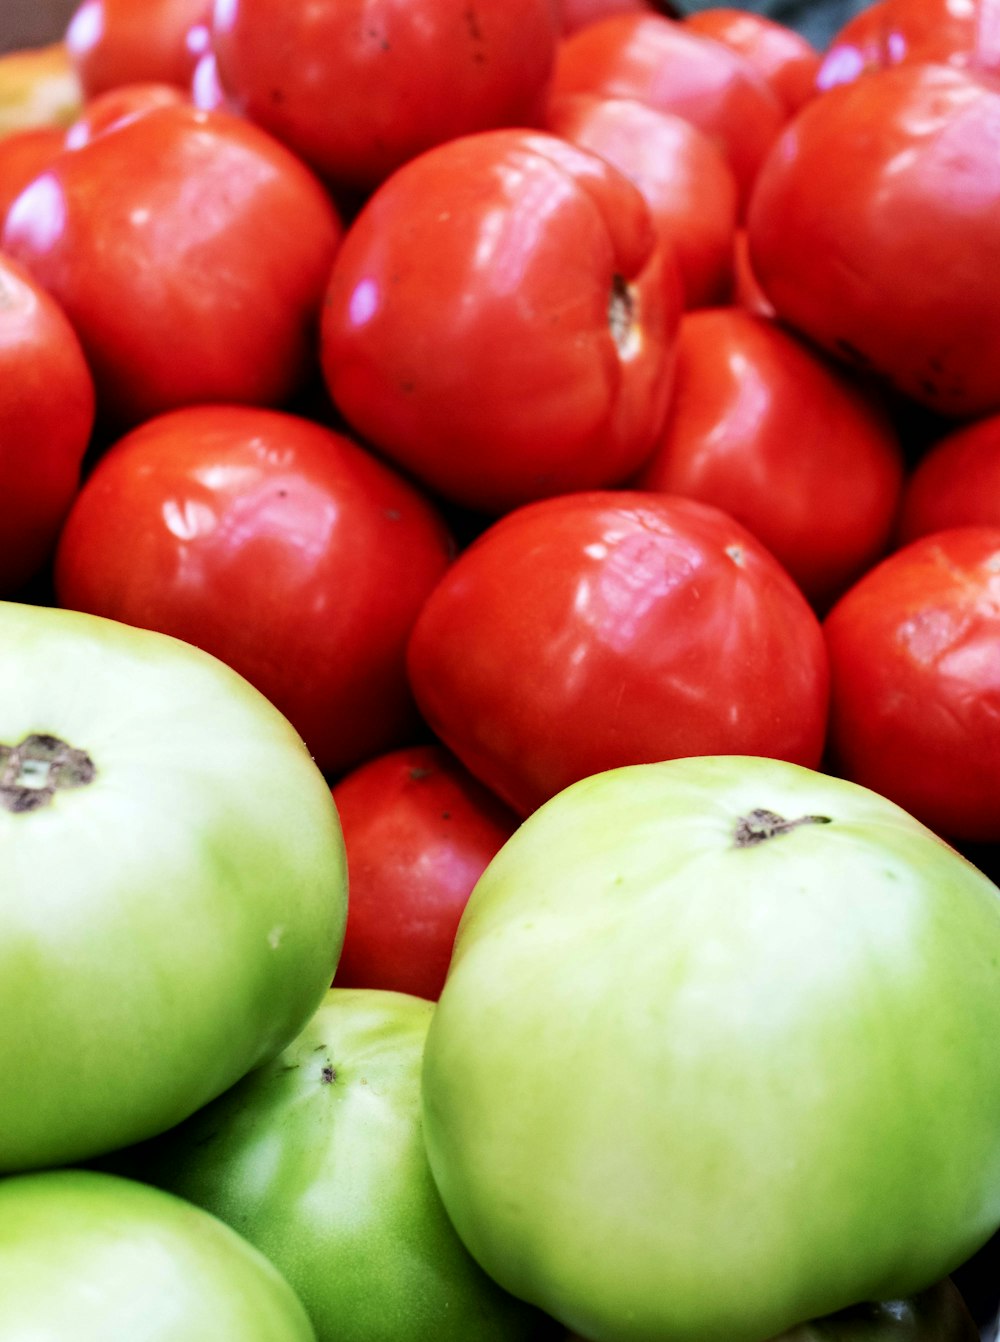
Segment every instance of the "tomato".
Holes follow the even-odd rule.
[[[887,48],[889,0],[873,0],[851,16],[834,35],[823,54],[816,82],[818,91],[824,91],[839,84],[851,82],[863,73],[880,68],[890,63]]]
[[[44,170],[63,147],[65,130],[54,127],[36,127],[15,132],[0,138],[0,230],[9,207],[27,184]]]
[[[433,1004],[404,993],[333,988],[301,1034],[282,1054],[162,1139],[119,1156],[125,1167],[220,1217],[266,1254],[296,1287],[312,1318],[319,1342],[430,1342],[524,1342],[541,1334],[539,1314],[504,1292],[474,1263],[450,1224],[430,1174],[420,1129],[420,1064]]]
[[[652,449],[666,411],[683,292],[674,262],[659,249],[648,208],[637,188],[602,159],[549,134],[513,131],[486,132],[451,141],[406,164],[375,193],[350,227],[333,266],[321,323],[321,363],[330,395],[356,432],[437,494],[466,507],[493,515],[537,497],[620,483]]]
[[[748,219],[749,256],[758,279],[780,318],[841,358],[876,373],[923,406],[951,415],[983,414],[1000,407],[1000,293],[992,279],[1000,270],[1000,232],[996,227],[996,201],[1000,188],[1000,163],[995,150],[1000,131],[1000,90],[957,69],[915,64],[889,68],[832,89],[806,106],[787,128],[760,175]]]
[[[150,1136],[181,1120],[287,1044],[317,1007],[336,967],[346,917],[346,877],[342,835],[327,784],[291,726],[266,699],[223,664],[179,640],[65,610],[7,603],[0,605],[0,738],[5,767],[0,781],[0,828],[7,864],[0,930],[0,1011],[6,1026],[0,1039],[0,1171],[74,1163]]]
[[[411,484],[343,435],[295,415],[245,407],[188,407],[148,422],[116,442],[91,472],[66,521],[55,558],[55,583],[59,604],[175,635],[209,651],[240,671],[292,720],[323,769],[334,774],[405,740],[416,727],[404,664],[406,640],[420,607],[451,559],[451,540],[436,509]]]
[[[603,157],[638,186],[649,206],[664,249],[672,252],[681,276],[686,308],[702,307],[724,300],[729,291],[738,207],[736,179],[718,147],[692,123],[635,100],[568,93],[551,99],[546,116],[547,129]]]
[[[77,336],[57,303],[12,260],[0,254],[0,493],[4,519],[0,531],[0,593],[9,596],[38,574],[53,553],[63,520],[78,490],[83,460],[94,424],[95,396],[93,381]]]
[[[634,483],[640,488],[684,495],[719,507],[741,522],[776,556],[817,608],[824,609],[888,549],[903,479],[903,457],[893,424],[884,408],[842,370],[770,320],[735,307],[687,314],[681,323],[674,393],[664,435]]]
[[[946,1278],[909,1299],[858,1304],[821,1319],[797,1326],[774,1342],[980,1342],[981,1335],[960,1293],[950,1279]]]
[[[652,0],[557,0],[561,21],[561,31],[565,34],[571,33],[592,23],[616,13],[647,12],[654,12],[657,7]]]
[[[897,538],[902,544],[933,532],[966,525],[984,525],[1000,527],[1000,415],[993,415],[953,429],[938,439],[909,472],[903,489],[897,525]]]
[[[80,337],[95,376],[100,412],[121,428],[176,406],[209,399],[281,405],[299,386],[315,358],[315,328],[321,296],[343,228],[326,191],[301,163],[263,131],[224,113],[202,112],[181,104],[158,107],[102,133],[76,151],[63,153],[25,189],[9,209],[0,244],[61,302]]]
[[[188,87],[196,61],[208,37],[208,22],[213,0],[97,0],[80,0],[67,25],[65,36],[69,54],[88,99],[123,84],[154,81]]]
[[[88,100],[81,113],[65,132],[64,146],[69,149],[79,149],[97,135],[115,127],[127,120],[160,106],[186,104],[189,100],[185,91],[172,84],[152,81],[119,85]]]
[[[411,684],[430,727],[476,776],[523,816],[578,778],[618,765],[721,751],[771,755],[816,765],[824,743],[828,670],[819,622],[791,578],[745,528],[714,507],[678,497],[624,490],[566,496],[526,506],[497,521],[463,552],[433,590],[414,627],[408,653]]]
[[[497,127],[537,125],[551,73],[558,32],[552,0],[503,0],[503,4],[479,5],[465,0],[227,0],[216,0],[212,32],[221,85],[241,110],[288,145],[330,181],[366,192],[416,154],[461,135]]]
[[[904,63],[940,62],[995,75],[1000,72],[1000,30],[992,0],[880,0],[854,16],[837,35],[824,55],[818,83],[824,88],[856,78],[866,70]]]
[[[557,57],[552,93],[586,93],[637,99],[689,120],[719,144],[737,180],[741,206],[745,204],[760,165],[787,118],[783,105],[745,57],[661,14],[626,14],[601,20],[562,40]]]
[[[218,1219],[168,1193],[107,1173],[91,1170],[56,1170],[9,1177],[0,1182],[0,1332],[8,1338],[73,1338],[75,1342],[174,1342],[180,1335],[188,1342],[314,1342],[315,1335],[301,1303],[285,1279],[263,1255]]]
[[[778,760],[726,756],[635,765],[580,780],[528,818],[493,860],[470,897],[425,1045],[422,1082],[424,1132],[431,1168],[454,1226],[474,1256],[501,1285],[591,1339],[614,1342],[755,1342],[866,1299],[903,1299],[941,1279],[989,1238],[1000,1221],[1000,1073],[995,1064],[1000,1015],[1000,891],[987,877],[900,808],[861,787]]]
[[[737,229],[734,241],[733,272],[733,280],[731,300],[734,305],[744,308],[757,316],[772,318],[776,316],[773,306],[761,288],[753,272],[749,256],[749,246],[745,226]]]
[[[684,15],[684,25],[691,30],[721,42],[745,57],[774,91],[789,115],[793,115],[815,95],[821,56],[805,36],[786,24],[754,11],[723,6],[713,6]]]
[[[471,890],[490,859],[517,826],[518,818],[485,788],[441,745],[419,744],[370,759],[332,787],[346,845],[351,894],[348,923],[336,978],[337,986],[394,990],[436,1000],[444,981],[458,922]]]
[[[829,745],[831,768],[893,799],[950,839],[994,842],[1000,838],[1000,605],[1000,527],[961,527],[919,538],[882,561],[842,597],[823,624],[831,660],[832,690]]]

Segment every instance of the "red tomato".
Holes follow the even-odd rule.
[[[624,14],[592,24],[562,41],[557,57],[553,94],[586,93],[638,100],[687,119],[718,143],[735,175],[743,205],[746,201],[760,166],[787,118],[783,105],[745,57],[663,15]]]
[[[450,141],[405,165],[375,193],[350,228],[334,265],[323,315],[321,361],[331,396],[358,433],[444,498],[486,513],[500,513],[529,499],[621,482],[651,450],[666,412],[682,293],[675,263],[658,248],[648,207],[635,187],[600,158],[541,132],[493,131]]]
[[[370,760],[340,780],[332,789],[344,832],[350,884],[350,901],[345,941],[336,974],[336,986],[401,990],[436,1001],[444,984],[458,923],[473,886],[491,859],[518,825],[518,818],[474,778],[447,750],[437,744],[411,746]]]
[[[196,62],[208,38],[208,22],[213,0],[81,0],[71,17],[64,35],[69,53],[87,98],[123,84],[153,81],[187,87]]]
[[[897,802],[947,839],[978,841],[1000,841],[1000,527],[968,527],[939,532],[917,540],[883,560],[843,596],[824,621],[832,674],[830,768]]]
[[[687,308],[703,307],[723,300],[729,292],[732,275],[732,258],[738,211],[738,193],[735,177],[717,145],[689,121],[631,99],[607,98],[584,94],[567,94],[551,99],[546,116],[546,126],[552,132],[604,158],[638,186],[650,208],[660,239],[677,260]]]
[[[175,85],[159,82],[144,82],[120,85],[88,100],[81,113],[66,131],[64,145],[68,149],[79,149],[96,136],[152,109],[165,105],[185,104],[190,101],[185,91]]]
[[[625,490],[568,495],[526,506],[497,521],[461,554],[433,591],[413,629],[408,656],[411,683],[419,706],[432,729],[478,778],[523,816],[576,779],[616,766],[690,755],[729,753],[774,756],[816,768],[824,744],[828,669],[819,622],[797,587],[769,553],[743,527],[713,507],[687,499]]]
[[[331,181],[367,191],[419,152],[461,135],[501,126],[537,125],[551,72],[558,32],[553,0],[506,0],[486,6],[463,0],[219,0],[214,11],[213,41],[222,86],[248,116],[272,132]]]
[[[967,525],[1000,526],[1000,415],[993,415],[945,434],[923,455],[909,475],[904,486],[896,533],[901,544],[934,532]]]
[[[693,31],[721,42],[746,58],[776,94],[790,116],[816,94],[816,79],[821,63],[821,55],[801,33],[765,15],[742,9],[720,6],[694,11],[684,17],[684,25]]]
[[[40,572],[53,551],[61,525],[79,486],[81,466],[94,423],[95,397],[92,379],[77,337],[59,306],[11,259],[0,255],[0,496],[3,520],[0,529],[0,594],[7,597]]]
[[[997,202],[1000,197],[1000,89],[949,67],[913,64],[879,70],[818,96],[792,121],[759,176],[748,221],[750,257],[757,278],[781,318],[841,358],[879,374],[916,401],[948,415],[977,415],[1000,407],[1000,285],[1000,230],[997,226]]]
[[[21,193],[8,212],[1,243],[61,302],[80,336],[97,382],[100,411],[126,428],[159,412],[193,402],[219,400],[278,405],[288,399],[314,361],[318,309],[343,227],[321,183],[294,156],[264,132],[235,117],[178,104],[158,107],[102,133],[76,151],[63,153]]]
[[[0,137],[0,231],[10,206],[27,184],[46,169],[63,147],[65,131],[61,128],[44,127],[21,130]]]
[[[866,71],[904,63],[940,62],[982,73],[1000,73],[1000,11],[993,0],[880,0],[853,17],[836,36],[825,52],[817,83],[823,90],[854,79]]]
[[[640,488],[678,494],[713,504],[743,523],[786,568],[815,606],[824,609],[888,549],[903,477],[903,455],[888,414],[845,373],[770,320],[735,307],[688,314],[681,323],[674,394],[663,437],[634,483]]]
[[[772,305],[760,286],[753,271],[749,256],[748,240],[745,228],[738,228],[734,237],[732,303],[762,317],[774,318],[776,314]]]
[[[560,11],[562,33],[568,34],[612,15],[623,13],[655,12],[657,7],[652,0],[558,0],[558,7]]]
[[[189,407],[151,420],[117,442],[98,462],[73,505],[61,536],[54,569],[59,604],[175,635],[220,657],[263,691],[296,725],[322,769],[335,773],[407,740],[415,721],[404,669],[404,647],[416,614],[451,557],[451,541],[435,509],[407,482],[342,435],[303,418],[252,407]]]
[[[875,0],[853,14],[829,42],[822,58],[816,80],[817,90],[823,91],[843,83],[851,82],[863,73],[880,68],[890,63],[887,50],[889,0]]]

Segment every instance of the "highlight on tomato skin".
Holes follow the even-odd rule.
[[[187,89],[196,63],[207,42],[213,0],[112,0],[80,0],[65,28],[65,43],[87,99],[122,85],[140,82],[163,82]]]
[[[777,95],[790,117],[818,93],[817,80],[823,56],[804,35],[786,24],[754,11],[720,5],[689,12],[683,19],[684,25],[691,30],[721,42],[746,57]]]

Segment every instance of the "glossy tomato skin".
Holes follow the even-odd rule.
[[[196,61],[207,40],[211,0],[94,0],[81,0],[70,18],[65,36],[68,52],[88,99],[123,84],[151,81],[167,82],[182,88],[188,86]]]
[[[204,112],[180,104],[161,106],[107,130],[76,151],[63,153],[21,193],[8,212],[1,242],[61,303],[79,333],[95,376],[101,413],[111,422],[128,427],[163,411],[198,401],[221,400],[278,405],[291,395],[314,360],[315,328],[321,296],[343,227],[327,192],[305,166],[263,131],[225,113]]]
[[[658,248],[650,212],[638,189],[602,159],[548,133],[504,130],[463,137],[429,151],[401,168],[374,194],[349,229],[332,269],[322,319],[321,364],[332,399],[355,431],[443,498],[493,515],[538,497],[620,483],[651,450],[667,409],[682,291],[674,260]]]
[[[1000,384],[995,374],[1000,352],[1000,297],[993,279],[1000,270],[1000,234],[996,227],[996,201],[1000,188],[1000,162],[994,150],[1000,133],[1000,91],[964,72],[939,65],[912,64],[886,69],[830,90],[804,108],[787,129],[759,176],[748,220],[750,258],[757,278],[781,318],[839,357],[878,374],[920,404],[947,415],[976,415],[1000,406]]]
[[[39,573],[53,552],[63,520],[79,488],[81,469],[95,420],[95,391],[90,371],[76,334],[58,304],[15,262],[0,254],[0,497],[3,501],[3,524],[0,528],[0,595],[9,596]]]
[[[146,81],[119,85],[87,100],[80,114],[66,130],[64,146],[69,149],[79,149],[96,136],[119,125],[124,121],[143,114],[161,105],[187,105],[191,101],[186,91],[175,85],[159,81]]]
[[[938,62],[994,74],[1000,71],[1000,34],[991,0],[879,0],[852,17],[836,35],[824,54],[817,82],[822,89],[853,80],[866,71],[904,63]]]
[[[649,206],[663,246],[674,254],[683,286],[685,308],[692,309],[722,301],[728,293],[732,274],[732,252],[738,215],[738,192],[735,178],[718,145],[690,122],[633,99],[599,97],[586,94],[567,94],[551,98],[546,113],[546,128],[580,147],[605,157],[640,189]]]
[[[43,171],[63,147],[65,130],[60,127],[32,127],[0,136],[0,230],[9,207],[28,183]]]
[[[757,173],[786,118],[784,106],[745,57],[661,14],[623,14],[594,23],[565,39],[559,47],[552,94],[583,92],[636,99],[689,120],[715,140],[723,150],[739,186],[741,207],[745,205]]]
[[[823,623],[831,664],[830,762],[833,769],[899,803],[947,839],[992,842],[1000,839],[1000,674],[1000,527],[960,527],[919,538],[882,561],[841,598]]]
[[[336,977],[336,986],[394,990],[436,1000],[444,983],[457,926],[473,886],[494,855],[518,825],[518,817],[486,789],[439,743],[415,745],[371,759],[339,780],[332,791],[345,836],[351,892],[347,931]]]
[[[475,775],[523,816],[578,778],[619,765],[717,751],[768,755],[816,765],[823,749],[828,671],[819,622],[789,575],[743,527],[714,507],[674,496],[622,490],[578,494],[536,503],[502,517],[462,553],[429,598],[414,628],[408,651],[410,678],[419,705],[432,729]]]
[[[562,34],[567,35],[600,20],[615,14],[624,13],[646,13],[655,12],[657,7],[651,0],[557,0]]]
[[[683,21],[687,28],[724,44],[745,57],[774,91],[791,116],[815,95],[821,55],[801,33],[783,23],[753,11],[722,6],[712,6],[686,15]]]
[[[907,477],[901,498],[896,535],[901,544],[934,532],[967,525],[1000,526],[1000,415],[994,415],[957,428],[938,439],[918,461]]]
[[[451,540],[435,509],[406,481],[341,434],[296,416],[248,407],[191,407],[154,419],[122,438],[102,457],[78,496],[59,539],[55,579],[59,604],[174,634],[215,654],[244,675],[292,720],[323,770],[333,774],[405,741],[416,726],[404,668],[405,640],[421,605],[451,559]]]
[[[551,74],[558,32],[553,0],[504,0],[503,5],[479,5],[459,0],[215,0],[212,41],[222,87],[244,113],[286,143],[330,181],[366,192],[415,154],[461,135],[502,126],[536,125]]]
[[[903,453],[886,409],[839,367],[769,319],[734,307],[687,314],[681,323],[674,393],[663,437],[634,482],[640,488],[684,495],[719,507],[744,524],[786,568],[817,609],[824,609],[888,549],[903,481]]]

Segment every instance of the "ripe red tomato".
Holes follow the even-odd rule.
[[[71,17],[65,32],[66,45],[87,99],[122,84],[152,81],[187,87],[200,52],[208,41],[208,22],[213,0],[81,0]]]
[[[334,774],[406,741],[416,724],[404,668],[405,643],[416,614],[451,558],[451,541],[437,512],[415,488],[350,440],[322,425],[284,413],[244,407],[190,407],[153,419],[118,441],[102,456],[74,502],[60,539],[54,569],[59,604],[174,635],[217,655],[257,686],[296,725],[323,771]]]
[[[714,753],[767,755],[817,767],[824,744],[828,670],[819,621],[792,580],[761,544],[736,522],[714,507],[677,497],[623,490],[568,495],[525,506],[497,521],[461,554],[433,591],[414,627],[407,658],[414,695],[430,727],[475,775],[523,816],[578,778],[623,764]]]
[[[51,161],[63,148],[65,131],[61,128],[45,127],[21,130],[0,137],[0,231],[10,206],[27,184],[46,169]]]
[[[997,201],[1000,196],[1000,89],[959,70],[939,65],[908,64],[876,71],[818,96],[791,122],[759,176],[748,220],[750,259],[760,283],[781,318],[839,357],[884,376],[908,397],[947,415],[976,415],[1000,408],[1000,286],[1000,231],[997,227]]]
[[[658,248],[649,210],[637,188],[599,157],[541,132],[501,130],[461,138],[428,151],[400,169],[374,194],[350,227],[334,264],[323,313],[321,362],[331,397],[356,432],[442,497],[485,513],[499,513],[535,497],[620,483],[651,450],[666,411],[682,293],[675,262]]]
[[[180,103],[158,107],[102,132],[79,149],[61,154],[24,189],[8,211],[1,242],[62,304],[81,338],[97,383],[100,412],[125,428],[164,410],[194,402],[218,400],[280,405],[297,389],[315,360],[315,331],[322,294],[343,228],[323,186],[291,153],[258,128],[228,114],[203,112]]]
[[[746,526],[782,563],[817,609],[824,609],[887,550],[903,480],[903,456],[893,424],[884,408],[843,370],[767,318],[733,307],[687,314],[681,323],[674,393],[663,437],[634,482],[640,488],[679,494],[718,506]]]
[[[188,94],[176,85],[153,81],[119,85],[88,100],[79,115],[65,132],[64,146],[68,149],[79,149],[96,136],[154,108],[165,105],[185,104],[190,101]]]
[[[762,317],[774,318],[776,314],[772,305],[760,286],[753,271],[749,256],[749,248],[745,226],[737,229],[734,241],[733,270],[733,283],[730,297],[732,303]]]
[[[467,133],[504,126],[536,126],[552,69],[558,32],[553,0],[503,0],[503,4],[476,5],[467,0],[226,0],[215,5],[212,40],[222,87],[249,117],[272,132],[332,182],[367,191],[420,151]]]
[[[440,744],[419,744],[371,759],[341,779],[332,789],[344,833],[350,885],[347,931],[335,979],[337,987],[378,988],[411,993],[436,1001],[445,980],[458,923],[472,889],[488,863],[518,825],[518,817],[485,788]]]
[[[0,255],[0,497],[3,511],[0,532],[0,595],[8,597],[39,573],[53,551],[65,515],[77,491],[82,463],[94,423],[95,397],[92,379],[76,334],[58,305],[12,259]]]
[[[686,14],[683,24],[691,30],[720,42],[742,55],[750,62],[779,98],[790,117],[817,93],[816,80],[822,56],[801,33],[783,23],[753,11],[722,6],[714,6]]]
[[[856,78],[867,70],[905,63],[939,62],[984,73],[1000,74],[1000,27],[994,0],[878,0],[848,21],[826,50],[817,83],[824,89]]]
[[[560,12],[562,33],[567,34],[614,14],[637,12],[655,12],[657,7],[652,0],[557,0],[557,6]]]
[[[824,629],[831,662],[832,692],[829,736],[831,769],[897,802],[943,836],[953,840],[1000,841],[1000,527],[962,527],[919,538],[882,561],[844,595],[826,618]]]
[[[889,0],[873,0],[849,18],[829,42],[822,58],[816,81],[818,91],[823,91],[843,83],[851,82],[864,72],[880,68],[889,63],[886,44],[888,28]]]
[[[760,166],[786,120],[785,108],[745,57],[661,14],[624,14],[591,24],[561,42],[557,57],[552,94],[585,93],[636,99],[689,120],[718,143],[736,177],[742,206],[746,201]]]
[[[584,94],[565,94],[551,99],[546,115],[546,128],[580,147],[601,155],[635,184],[645,197],[662,243],[676,258],[684,291],[685,307],[691,309],[723,301],[730,290],[734,239],[738,214],[738,191],[734,175],[717,144],[690,122],[632,99],[608,98]]]
[[[1000,418],[998,414],[964,425],[941,437],[919,460],[906,479],[898,517],[897,536],[901,544],[934,532],[967,525],[987,525],[1000,527]]]

